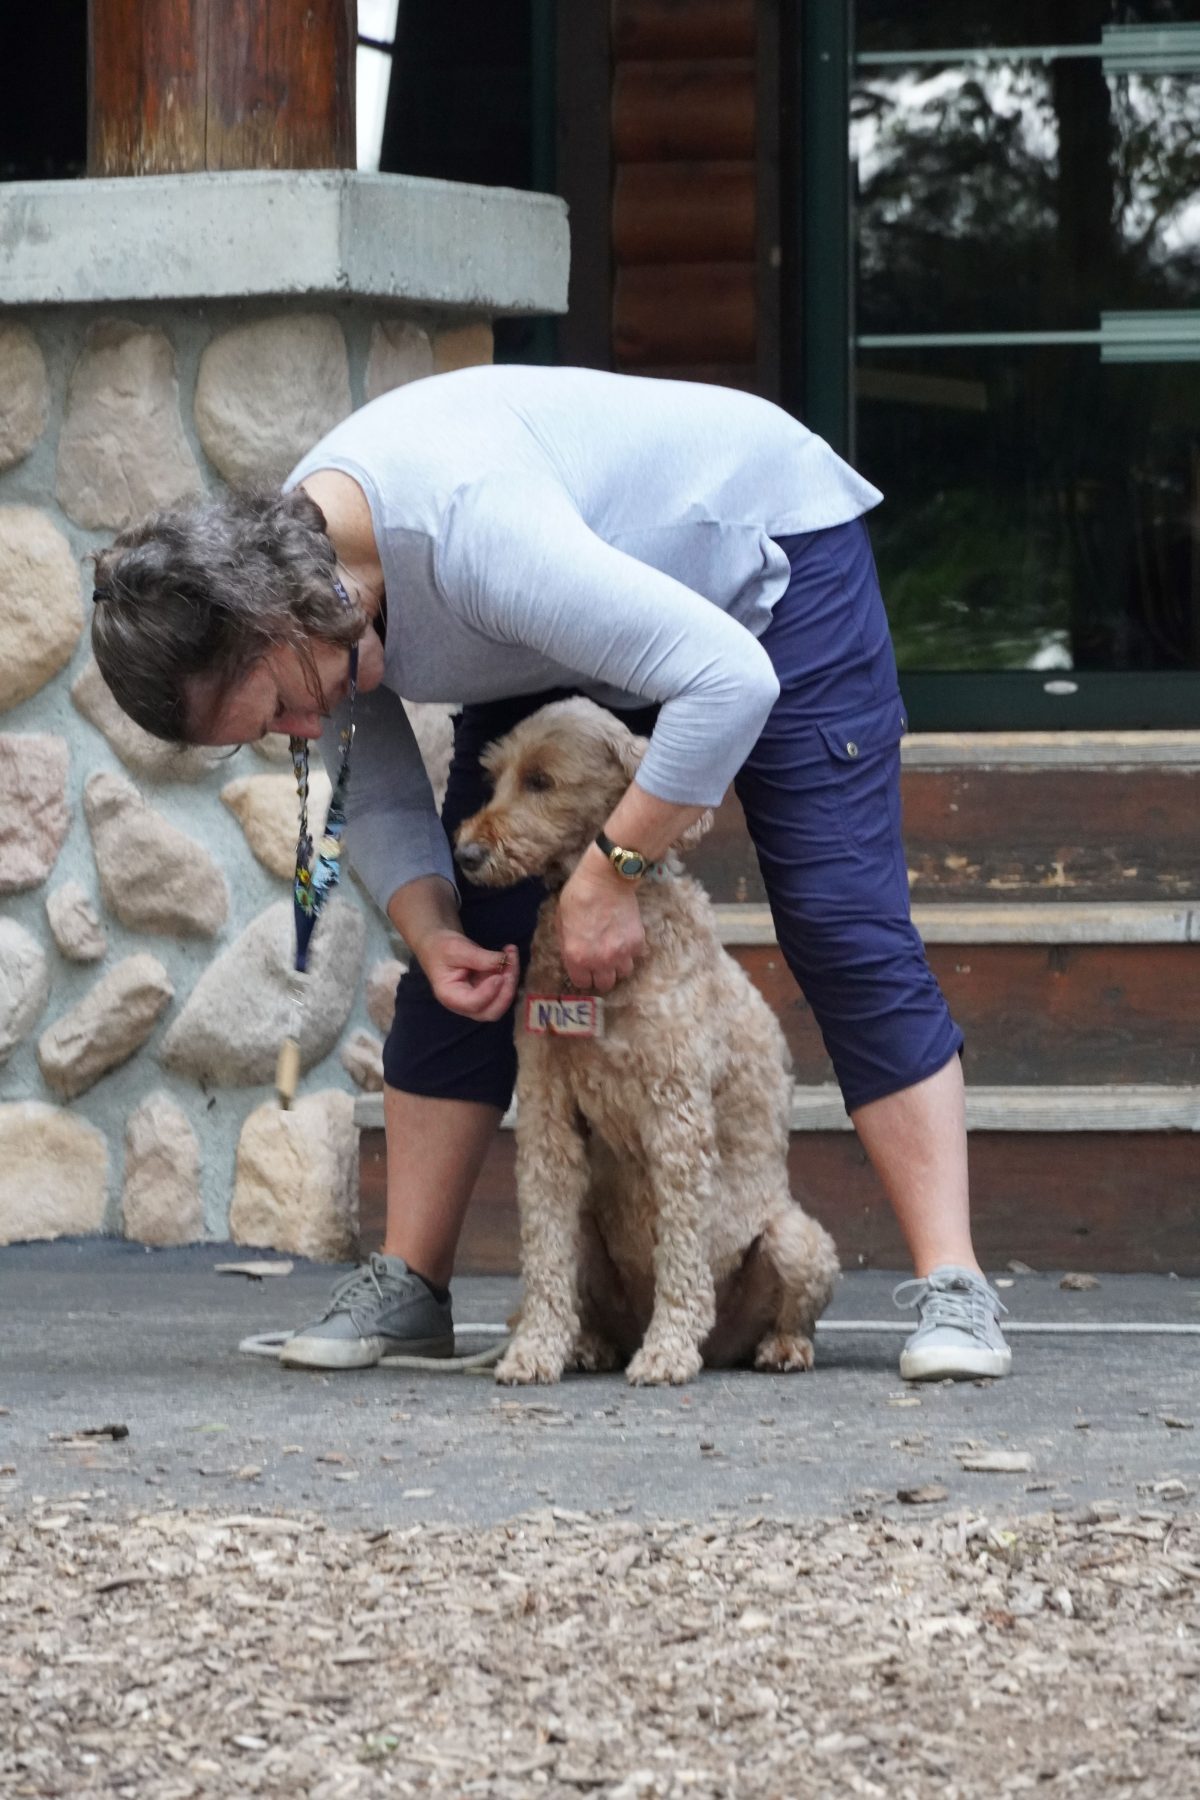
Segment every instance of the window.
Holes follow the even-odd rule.
[[[1200,142],[1200,5],[1084,0],[1060,4],[981,0],[913,5],[907,0],[859,0],[851,86],[853,459],[887,494],[872,527],[902,670],[932,672],[985,675],[1022,672],[1027,686],[1062,702],[1098,680],[1110,716],[1057,715],[1056,723],[1195,723],[1200,696]],[[1113,677],[1166,677],[1134,703],[1114,700]],[[1050,722],[1052,711],[1007,723]]]

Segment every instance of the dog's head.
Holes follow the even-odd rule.
[[[457,862],[470,879],[480,885],[508,886],[528,876],[540,876],[552,887],[565,881],[632,781],[648,744],[607,711],[582,697],[546,705],[486,749],[481,760],[494,785],[490,803],[460,826],[455,841]],[[712,820],[709,814],[685,832],[683,841],[694,841]]]

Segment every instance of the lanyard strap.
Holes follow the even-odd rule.
[[[297,936],[295,968],[300,972],[306,971],[310,940],[321,907],[339,879],[342,842],[346,825],[346,798],[350,768],[350,753],[355,731],[354,708],[357,688],[358,644],[350,649],[349,720],[340,733],[340,762],[320,842],[315,850],[308,823],[309,772],[309,739],[292,736],[289,741],[299,800],[300,820],[293,894]]]

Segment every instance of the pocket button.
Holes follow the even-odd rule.
[[[859,748],[858,743],[852,740],[847,742],[846,747],[846,753],[851,758],[856,758],[859,753]]]

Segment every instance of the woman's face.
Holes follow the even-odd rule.
[[[307,738],[319,738],[326,719],[349,692],[349,650],[345,646],[314,641],[310,648],[320,688],[315,694],[309,673],[296,649],[286,644],[273,646],[213,708],[211,694],[206,696],[201,683],[192,683],[189,710],[202,721],[200,732],[190,741],[211,746],[228,746],[254,741],[271,732]]]

